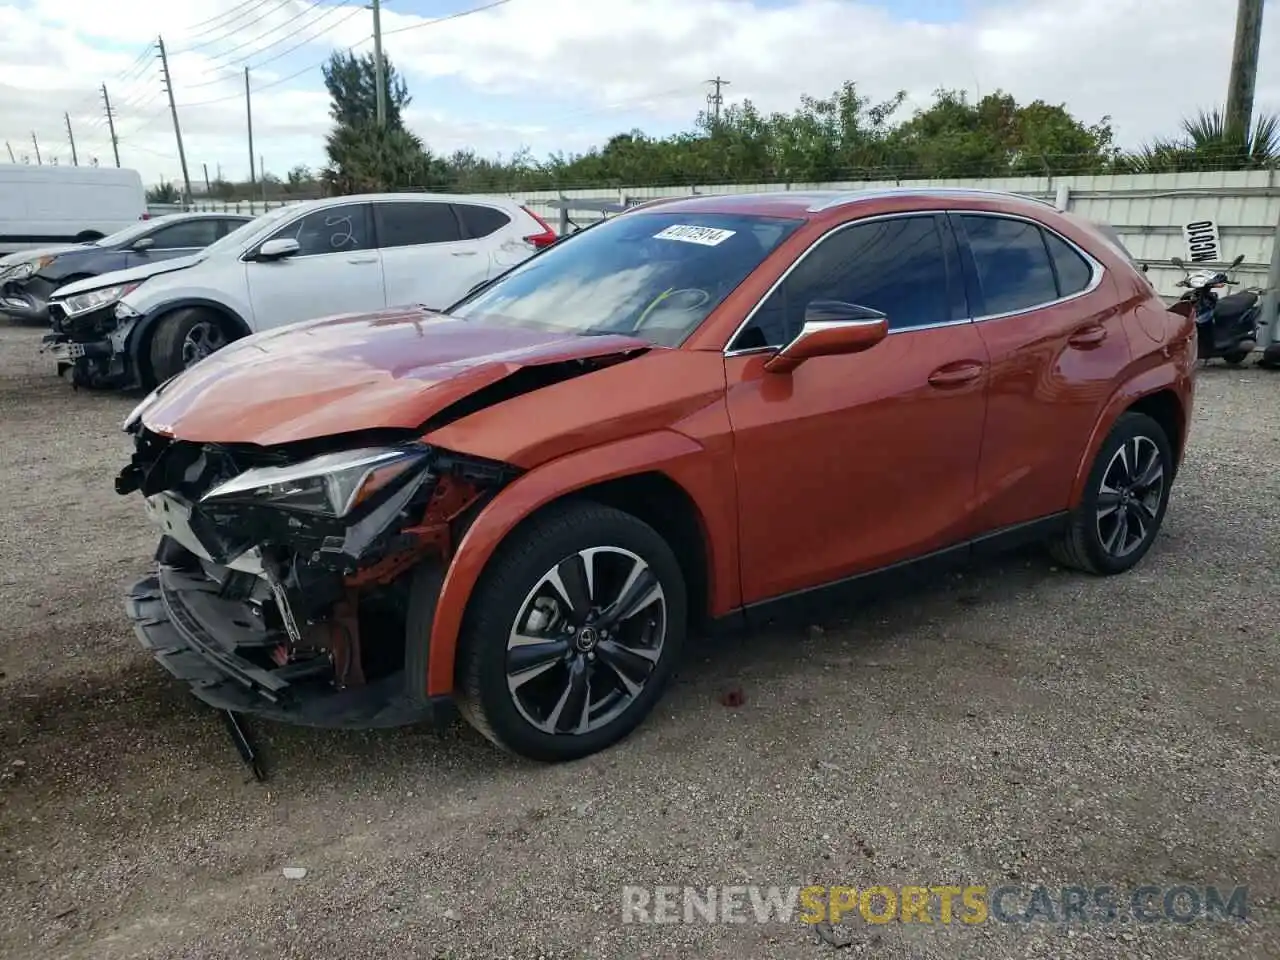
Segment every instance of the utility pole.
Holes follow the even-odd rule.
[[[17,163],[14,154],[11,144],[6,139],[6,146],[11,163]]]
[[[707,101],[712,110],[713,118],[713,129],[718,129],[720,121],[721,109],[724,100],[721,87],[730,85],[730,81],[724,80],[718,76],[714,79],[705,82],[714,86],[714,93],[708,95]]]
[[[1259,55],[1264,0],[1238,0],[1237,18],[1225,119],[1226,130],[1229,136],[1233,134],[1241,141],[1247,142],[1251,123]]]
[[[42,165],[42,161],[37,136],[34,130],[32,133],[32,140],[37,160],[37,165]]]
[[[78,159],[74,137],[69,116],[69,112],[64,112],[64,118],[72,154],[73,166],[78,166]]]
[[[113,114],[106,85],[104,83],[101,88],[107,122],[108,122],[110,135],[116,167],[120,168],[120,163],[118,147],[118,139],[115,131]]]
[[[385,128],[387,117],[386,88],[385,68],[382,47],[382,35],[380,19],[380,0],[371,0],[371,7],[373,15],[373,30],[375,65],[376,103],[376,113],[377,125],[381,128]]]
[[[202,163],[205,184],[206,186],[206,194],[207,196],[211,194],[211,187],[207,165],[207,163]]]
[[[265,168],[265,162],[260,154],[259,161],[258,170],[261,182],[264,213],[267,209],[267,180]]]
[[[158,39],[159,57],[162,63],[163,77],[172,117],[179,156],[184,182],[186,204],[190,204],[192,196],[190,181],[172,84],[162,35]]]
[[[244,70],[244,119],[248,125],[248,211],[253,212],[253,187],[258,182],[253,175],[253,108],[248,95],[248,66]]]

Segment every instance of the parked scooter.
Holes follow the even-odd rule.
[[[1228,278],[1227,272],[1198,271],[1192,274],[1178,257],[1174,257],[1171,262],[1187,275],[1175,285],[1187,288],[1187,292],[1180,296],[1179,302],[1191,303],[1197,330],[1199,359],[1206,360],[1218,357],[1232,365],[1242,363],[1256,347],[1262,303],[1260,291],[1250,289],[1223,296],[1217,293],[1217,289],[1238,283]],[[1245,258],[1241,254],[1227,268],[1233,271]]]

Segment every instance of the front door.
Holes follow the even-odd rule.
[[[301,246],[297,254],[274,261],[248,261],[245,266],[255,331],[318,317],[383,309],[386,305],[381,258],[373,242],[369,204],[361,203],[318,209],[282,227],[268,239],[295,238]]]
[[[968,535],[984,419],[985,348],[967,314],[954,241],[943,215],[923,214],[876,218],[841,228],[820,241],[776,289],[729,346],[726,369],[739,487],[741,577],[744,602],[748,604],[837,580],[954,544]],[[890,335],[863,354],[814,358],[787,374],[770,374],[762,368],[772,349],[791,339],[801,328],[806,304],[815,299],[841,300],[882,311],[889,316]]]

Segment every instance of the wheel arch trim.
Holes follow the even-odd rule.
[[[147,311],[130,332],[129,341],[130,358],[135,371],[141,371],[144,358],[143,351],[156,327],[163,318],[180,309],[201,308],[216,312],[231,324],[237,337],[249,336],[252,332],[248,323],[237,311],[218,301],[200,297],[185,297],[178,299],[167,301]]]
[[[457,647],[466,610],[476,587],[498,548],[515,528],[545,506],[596,485],[638,474],[659,473],[685,491],[708,531],[715,524],[707,522],[713,510],[688,481],[699,472],[709,453],[697,440],[671,430],[660,430],[566,455],[523,474],[486,504],[468,527],[445,574],[430,631],[426,683],[429,696],[453,693]],[[706,575],[711,585],[727,577],[736,585],[736,544],[719,546],[716,537],[707,535]],[[422,642],[420,638],[407,638],[409,642]]]
[[[1149,369],[1126,381],[1111,395],[1096,422],[1078,466],[1072,487],[1069,508],[1074,509],[1082,500],[1090,473],[1099,451],[1121,416],[1146,398],[1168,391],[1177,399],[1181,417],[1181,436],[1169,436],[1168,440],[1174,449],[1174,470],[1176,471],[1185,452],[1185,442],[1190,420],[1189,412],[1182,399],[1187,386],[1183,383],[1184,375],[1166,365]]]

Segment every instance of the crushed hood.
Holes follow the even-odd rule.
[[[201,262],[204,258],[204,253],[186,257],[150,262],[140,266],[99,275],[58,288],[56,299],[60,299],[77,294],[106,287],[147,279],[154,276],[189,268]]]
[[[564,379],[591,367],[574,363],[626,358],[652,348],[649,342],[625,336],[581,336],[458,320],[421,307],[308,321],[256,334],[235,342],[168,382],[142,412],[142,422],[149,430],[193,442],[275,445],[364,430],[417,428],[458,401],[529,368],[565,366]]]

